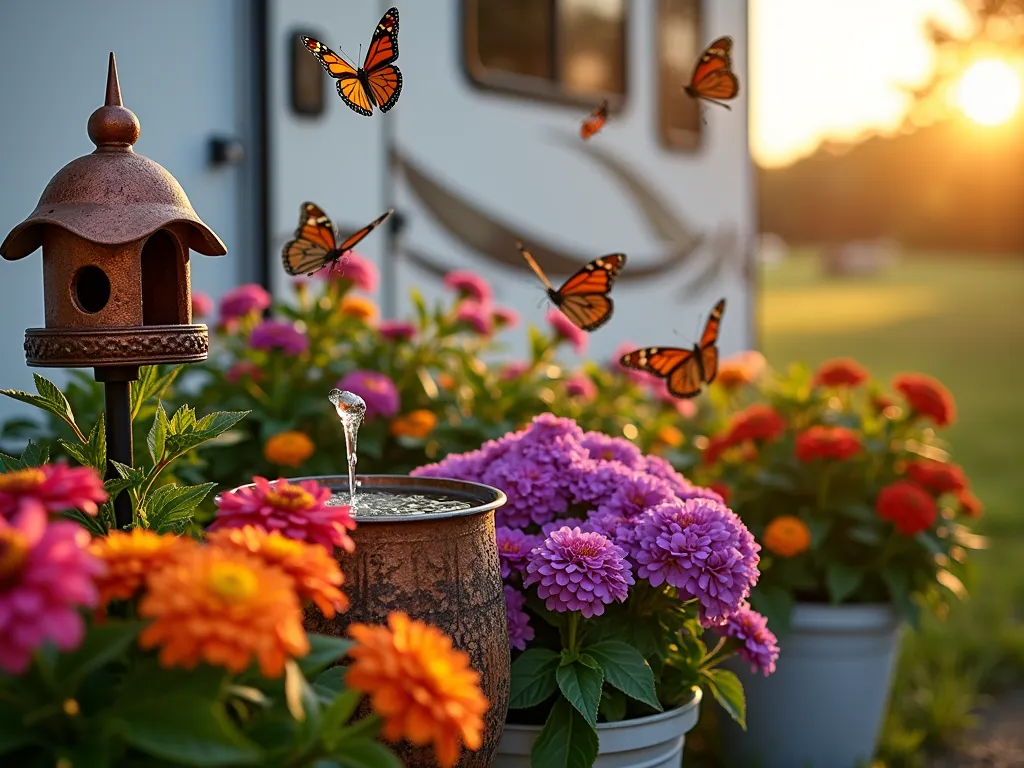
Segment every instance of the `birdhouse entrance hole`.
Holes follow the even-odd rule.
[[[98,312],[104,308],[109,300],[111,291],[110,281],[105,273],[100,267],[93,265],[88,265],[81,268],[76,272],[73,283],[73,292],[76,303],[81,310],[90,314]]]
[[[179,294],[180,258],[177,240],[167,231],[160,230],[149,237],[142,250],[141,261],[142,279],[143,321],[144,325],[171,325],[187,322],[185,318],[179,316],[178,298]]]

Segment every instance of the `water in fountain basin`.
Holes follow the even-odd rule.
[[[356,505],[356,487],[357,440],[358,430],[366,411],[365,401],[359,396],[351,392],[332,389],[327,397],[335,407],[337,413],[342,423],[345,437],[349,480],[349,503],[354,509]]]
[[[364,490],[359,493],[358,499],[353,505],[353,514],[362,517],[395,516],[410,516],[462,510],[474,506],[471,502],[454,496],[439,494],[426,494],[381,490]],[[330,506],[339,506],[351,503],[347,493],[339,492],[332,495],[326,505]]]

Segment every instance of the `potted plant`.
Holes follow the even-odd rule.
[[[660,457],[643,455],[630,441],[582,430],[574,421],[543,413],[522,430],[414,471],[412,475],[465,479],[497,487],[507,494],[507,504],[496,512],[498,550],[505,587],[510,644],[514,652],[509,714],[495,766],[542,765],[592,766],[625,765],[679,766],[686,732],[696,724],[703,686],[743,725],[744,693],[735,674],[720,665],[734,653],[767,675],[774,669],[778,648],[763,618],[745,603],[758,575],[758,544],[717,493],[691,484]]]
[[[243,521],[226,514],[206,533],[191,520],[195,508],[214,485],[186,486],[162,483],[170,466],[183,455],[233,426],[245,413],[215,413],[199,419],[187,405],[168,416],[157,402],[148,441],[151,463],[135,468],[115,464],[119,477],[102,482],[98,469],[106,467],[102,418],[89,430],[83,429],[61,391],[37,376],[38,394],[4,392],[59,415],[79,436],[62,447],[86,466],[48,462],[48,451],[30,443],[21,458],[0,455],[0,760],[10,765],[199,766],[306,766],[348,768],[403,765],[383,740],[431,746],[438,766],[455,767],[463,750],[479,748],[487,702],[467,658],[443,633],[396,610],[382,627],[356,623],[348,629],[351,640],[307,634],[303,628],[303,609],[313,606],[328,618],[347,609],[342,573],[332,549],[352,550],[348,532],[354,528],[347,506],[308,510],[296,508]],[[113,496],[129,493],[134,521],[126,531],[113,527]],[[145,369],[132,391],[139,406],[157,391],[153,369]]]
[[[920,609],[964,594],[960,575],[966,550],[982,543],[965,525],[982,511],[961,468],[950,462],[948,447],[935,431],[952,423],[956,415],[953,399],[939,382],[919,374],[902,374],[893,379],[893,393],[888,393],[853,359],[827,361],[815,373],[795,365],[787,375],[761,374],[734,360],[695,421],[694,477],[720,491],[762,544],[762,577],[749,599],[776,627],[787,652],[771,680],[748,680],[749,731],[727,738],[728,750],[745,765],[758,758],[763,766],[819,765],[852,766],[872,757],[887,703],[902,621],[915,626]]]

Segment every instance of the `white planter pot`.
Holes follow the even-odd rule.
[[[852,768],[870,763],[885,713],[899,645],[901,622],[888,604],[838,606],[799,604],[793,610],[790,632],[779,640],[781,650],[775,673],[768,678],[750,673],[749,665],[733,667],[741,677],[747,697],[746,733],[730,722],[726,725],[725,749],[732,765],[750,768]]]
[[[694,689],[694,698],[682,707],[647,717],[613,723],[599,723],[597,727],[599,738],[599,753],[593,768],[677,768],[681,766],[685,734],[695,726],[699,717],[699,707],[702,696],[701,689]],[[492,768],[528,768],[530,764],[530,751],[542,726],[506,724]]]

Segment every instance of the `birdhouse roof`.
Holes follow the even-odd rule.
[[[42,244],[44,225],[57,226],[95,244],[114,245],[140,240],[171,224],[182,223],[189,225],[188,248],[206,255],[224,255],[227,251],[225,245],[194,211],[183,189],[170,173],[159,164],[134,152],[132,146],[139,136],[140,128],[137,117],[122,105],[113,53],[110,53],[106,104],[94,112],[88,123],[89,134],[97,148],[93,153],[72,161],[55,175],[44,190],[34,211],[11,231],[0,245],[0,253],[6,260],[17,260],[30,254]]]

